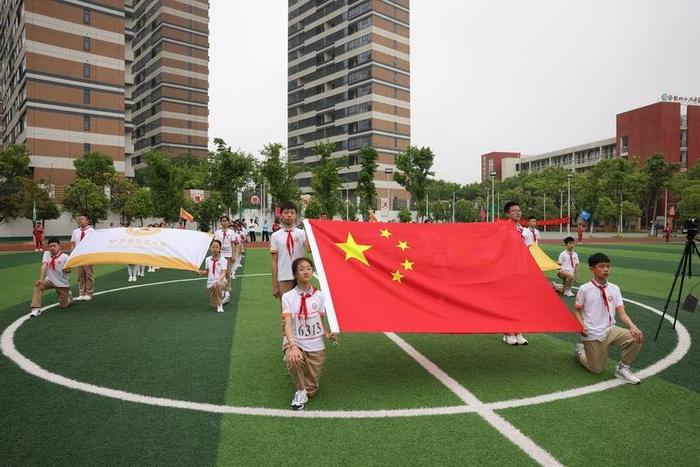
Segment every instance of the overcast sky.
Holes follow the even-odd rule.
[[[436,155],[434,170],[437,177],[463,184],[480,180],[480,154],[496,150],[535,154],[615,136],[615,114],[656,102],[665,91],[684,96],[700,96],[700,0],[589,0],[578,3],[558,0],[505,1],[411,0],[411,109],[412,145],[431,147]],[[287,0],[211,0],[209,141],[221,136],[232,147],[255,153],[268,141],[286,144]]]

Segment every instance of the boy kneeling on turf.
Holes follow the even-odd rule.
[[[579,258],[574,249],[576,243],[573,237],[569,236],[564,239],[565,250],[561,252],[558,258],[558,262],[560,269],[556,275],[563,281],[562,288],[563,295],[571,297],[575,295],[571,291],[571,287],[578,278]]]
[[[625,311],[619,287],[607,281],[610,270],[610,260],[604,253],[595,253],[588,258],[588,263],[594,279],[580,287],[575,302],[574,315],[583,327],[582,340],[576,347],[577,360],[588,370],[594,373],[601,373],[604,369],[608,356],[608,347],[619,346],[623,349],[621,360],[616,369],[615,375],[631,384],[639,384],[640,380],[631,372],[630,367],[642,347],[643,337],[642,331],[637,328]],[[615,313],[630,329],[615,326]]]
[[[325,313],[323,293],[313,287],[310,282],[313,276],[314,267],[312,262],[306,258],[297,258],[292,263],[292,269],[294,277],[293,289],[282,295],[282,312],[284,331],[283,347],[285,354],[286,365],[292,380],[297,390],[290,405],[293,410],[302,410],[306,402],[318,392],[320,377],[325,358],[324,351],[324,337],[336,341],[337,335],[328,331],[323,320]]]

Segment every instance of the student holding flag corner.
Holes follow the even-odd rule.
[[[49,250],[44,252],[39,279],[35,282],[31,305],[31,316],[37,316],[41,315],[41,309],[42,295],[45,290],[51,289],[55,289],[59,300],[59,309],[67,308],[72,302],[69,277],[70,269],[64,269],[64,266],[68,260],[68,256],[61,251],[60,243],[57,239],[51,238],[48,243]]]
[[[510,201],[504,205],[504,212],[508,219],[514,223],[516,229],[522,237],[524,244],[528,247],[536,243],[535,236],[531,230],[523,227],[520,223],[520,220],[522,216],[522,211],[519,204],[514,201]],[[513,333],[504,334],[503,339],[504,342],[509,345],[528,345],[528,342],[521,332]]]

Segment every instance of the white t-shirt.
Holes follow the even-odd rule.
[[[591,281],[584,284],[580,287],[576,297],[576,307],[582,309],[581,311],[584,323],[587,329],[587,336],[581,338],[584,340],[593,340],[604,341],[610,329],[615,323],[616,308],[623,305],[623,301],[619,287],[614,284],[607,282],[604,289],[607,299],[609,305],[607,311],[602,296],[601,290]]]
[[[208,271],[207,282],[207,288],[210,288],[214,286],[215,282],[217,282],[221,276],[221,270],[225,271],[227,267],[227,262],[226,258],[221,255],[216,259],[215,269],[214,266],[214,261],[212,256],[207,257],[205,261],[205,267]]]
[[[291,315],[292,321],[292,329],[293,335],[300,349],[309,352],[319,351],[324,349],[324,331],[322,318],[325,313],[324,302],[324,295],[318,290],[311,288],[312,294],[306,298],[307,317],[300,313],[303,292],[297,287],[282,295],[282,314],[287,314]],[[284,340],[286,344],[286,335]]]
[[[277,253],[277,277],[278,281],[293,280],[292,263],[295,259],[305,256],[305,248],[306,234],[304,230],[297,228],[292,228],[293,247],[291,251],[287,248],[287,240],[288,236],[287,227],[283,228],[273,233],[270,238],[270,249],[271,253]]]
[[[558,258],[558,263],[561,267],[561,272],[571,273],[575,273],[575,268],[579,263],[579,259],[577,253],[572,251],[564,250],[560,254]]]
[[[45,279],[52,283],[56,287],[70,287],[70,283],[68,275],[62,270],[68,260],[68,255],[62,252],[59,253],[54,263],[54,268],[51,267],[52,256],[50,251],[45,251],[43,255],[42,262],[48,264],[47,271],[45,277]]]
[[[533,227],[526,227],[526,229],[530,231],[532,233],[533,237],[533,241],[535,244],[539,243],[541,237],[540,236],[540,231],[537,229]]]
[[[535,239],[533,233],[527,228],[522,227],[520,224],[516,224],[516,228],[519,232],[521,235],[526,246],[528,247],[535,243]]]
[[[221,253],[224,257],[229,258],[232,256],[232,247],[231,242],[238,243],[238,239],[235,233],[232,229],[228,228],[227,230],[219,229],[215,231],[213,238],[221,242]]]
[[[72,241],[75,245],[77,247],[81,240],[81,233],[83,229],[79,228],[75,228],[73,232],[71,238],[71,243]],[[88,226],[85,230],[84,228],[85,234],[83,237],[84,239],[91,232],[95,230],[90,226]]]

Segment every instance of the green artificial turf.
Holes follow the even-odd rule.
[[[64,388],[28,375],[7,359],[0,356],[0,465],[375,465],[476,464],[523,465],[533,461],[476,414],[352,420],[286,418],[212,414],[124,402]],[[269,252],[249,249],[224,315],[209,308],[203,279],[124,290],[97,296],[92,302],[79,302],[64,312],[54,309],[25,323],[16,334],[15,345],[24,355],[50,371],[82,381],[141,394],[208,403],[285,409],[295,391],[285,370],[280,349],[280,322],[277,302],[271,295],[270,276],[252,276],[269,273]],[[700,356],[694,345],[682,361],[636,387],[629,385],[568,400],[498,411],[512,423],[566,465],[661,465],[698,460],[695,440],[700,401]],[[603,375],[588,374],[573,359],[574,334],[531,334],[528,347],[507,347],[497,335],[411,335],[401,337],[485,402],[524,397],[583,386],[612,378],[615,350]],[[329,345],[319,395],[308,404],[310,410],[372,410],[460,405],[459,399],[382,334],[341,334],[339,347]],[[576,247],[583,263],[592,252],[605,251],[614,260],[611,280],[621,286],[624,297],[662,309],[683,245],[583,245]],[[39,265],[40,253],[14,253],[0,256],[0,279],[5,285],[0,305],[0,331],[26,312]],[[634,368],[647,367],[672,351],[678,339],[666,322],[657,342],[652,341],[659,317],[630,303],[626,309],[648,338]],[[129,286],[125,266],[97,266],[97,291]],[[195,278],[190,272],[158,270],[134,285]],[[682,311],[679,317],[694,341],[700,339],[700,316]],[[543,244],[545,251],[555,259],[562,247]],[[44,297],[45,305],[56,301],[51,290]],[[584,266],[581,281],[591,276]],[[687,290],[699,281],[693,277]]]

